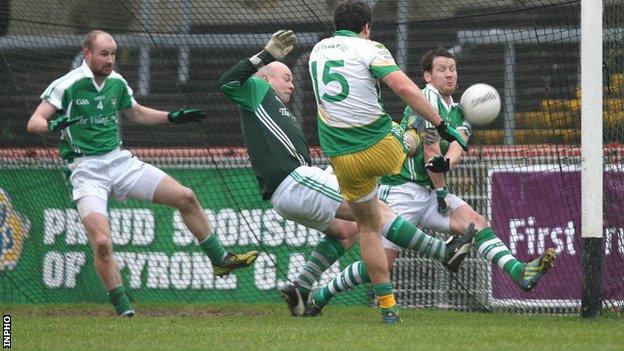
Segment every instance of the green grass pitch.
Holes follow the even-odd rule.
[[[2,313],[12,316],[12,348],[18,350],[244,350],[531,350],[622,350],[624,346],[624,319],[622,315],[610,314],[589,321],[576,316],[528,315],[444,311],[432,309],[402,309],[402,324],[394,325],[382,325],[377,308],[328,306],[321,317],[313,318],[289,317],[284,304],[139,304],[135,306],[138,316],[130,319],[115,318],[109,305],[92,304],[27,306],[1,306]]]

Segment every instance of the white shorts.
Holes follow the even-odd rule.
[[[398,186],[380,185],[378,193],[380,199],[388,204],[395,213],[421,229],[438,231],[447,233],[450,232],[450,215],[444,216],[437,211],[438,206],[436,192],[427,187],[421,186],[413,182],[409,182]],[[448,194],[446,200],[451,212],[463,205],[466,204],[462,199],[452,194]],[[400,249],[398,246],[382,237],[384,248],[392,249],[396,251]]]
[[[70,181],[72,188],[72,197],[74,201],[86,196],[95,196],[106,201],[112,195],[117,201],[124,201],[129,197],[148,201],[152,201],[157,186],[166,175],[163,171],[149,164],[134,158],[129,151],[117,149],[103,155],[79,157],[67,166],[71,170]]]
[[[271,202],[276,212],[285,218],[322,232],[328,228],[343,200],[337,181],[336,176],[317,167],[301,166],[296,169],[278,186],[271,198]]]

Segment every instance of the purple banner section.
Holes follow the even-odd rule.
[[[580,171],[542,170],[538,167],[533,167],[529,169],[508,169],[491,172],[490,178],[491,192],[491,226],[500,238],[509,248],[514,256],[524,262],[533,260],[550,247],[555,247],[558,256],[555,265],[531,293],[522,292],[499,267],[492,267],[492,296],[496,299],[530,300],[535,299],[581,299],[581,291],[581,184]],[[605,172],[604,181],[604,272],[603,279],[604,299],[609,300],[624,300],[624,293],[617,284],[624,275],[624,181],[624,172]]]

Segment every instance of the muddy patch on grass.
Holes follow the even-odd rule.
[[[216,306],[168,306],[164,307],[160,306],[140,306],[135,306],[136,315],[142,317],[235,317],[258,316],[272,314],[267,310],[258,310],[256,306],[248,309],[240,307],[232,308],[223,308]],[[69,306],[24,306],[10,307],[6,310],[3,308],[2,314],[9,314],[14,317],[27,316],[54,317],[75,317],[79,316],[96,317],[115,317],[114,312],[111,306],[89,306],[71,305]]]

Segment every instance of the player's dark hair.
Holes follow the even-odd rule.
[[[432,72],[433,64],[433,60],[437,57],[444,57],[456,60],[453,54],[452,54],[447,50],[441,47],[431,50],[427,51],[424,55],[421,60],[421,65],[423,72]]]
[[[372,13],[371,8],[367,2],[356,0],[348,0],[340,3],[334,11],[334,24],[336,30],[349,30],[356,33],[360,33],[363,29],[365,24],[371,23]]]

